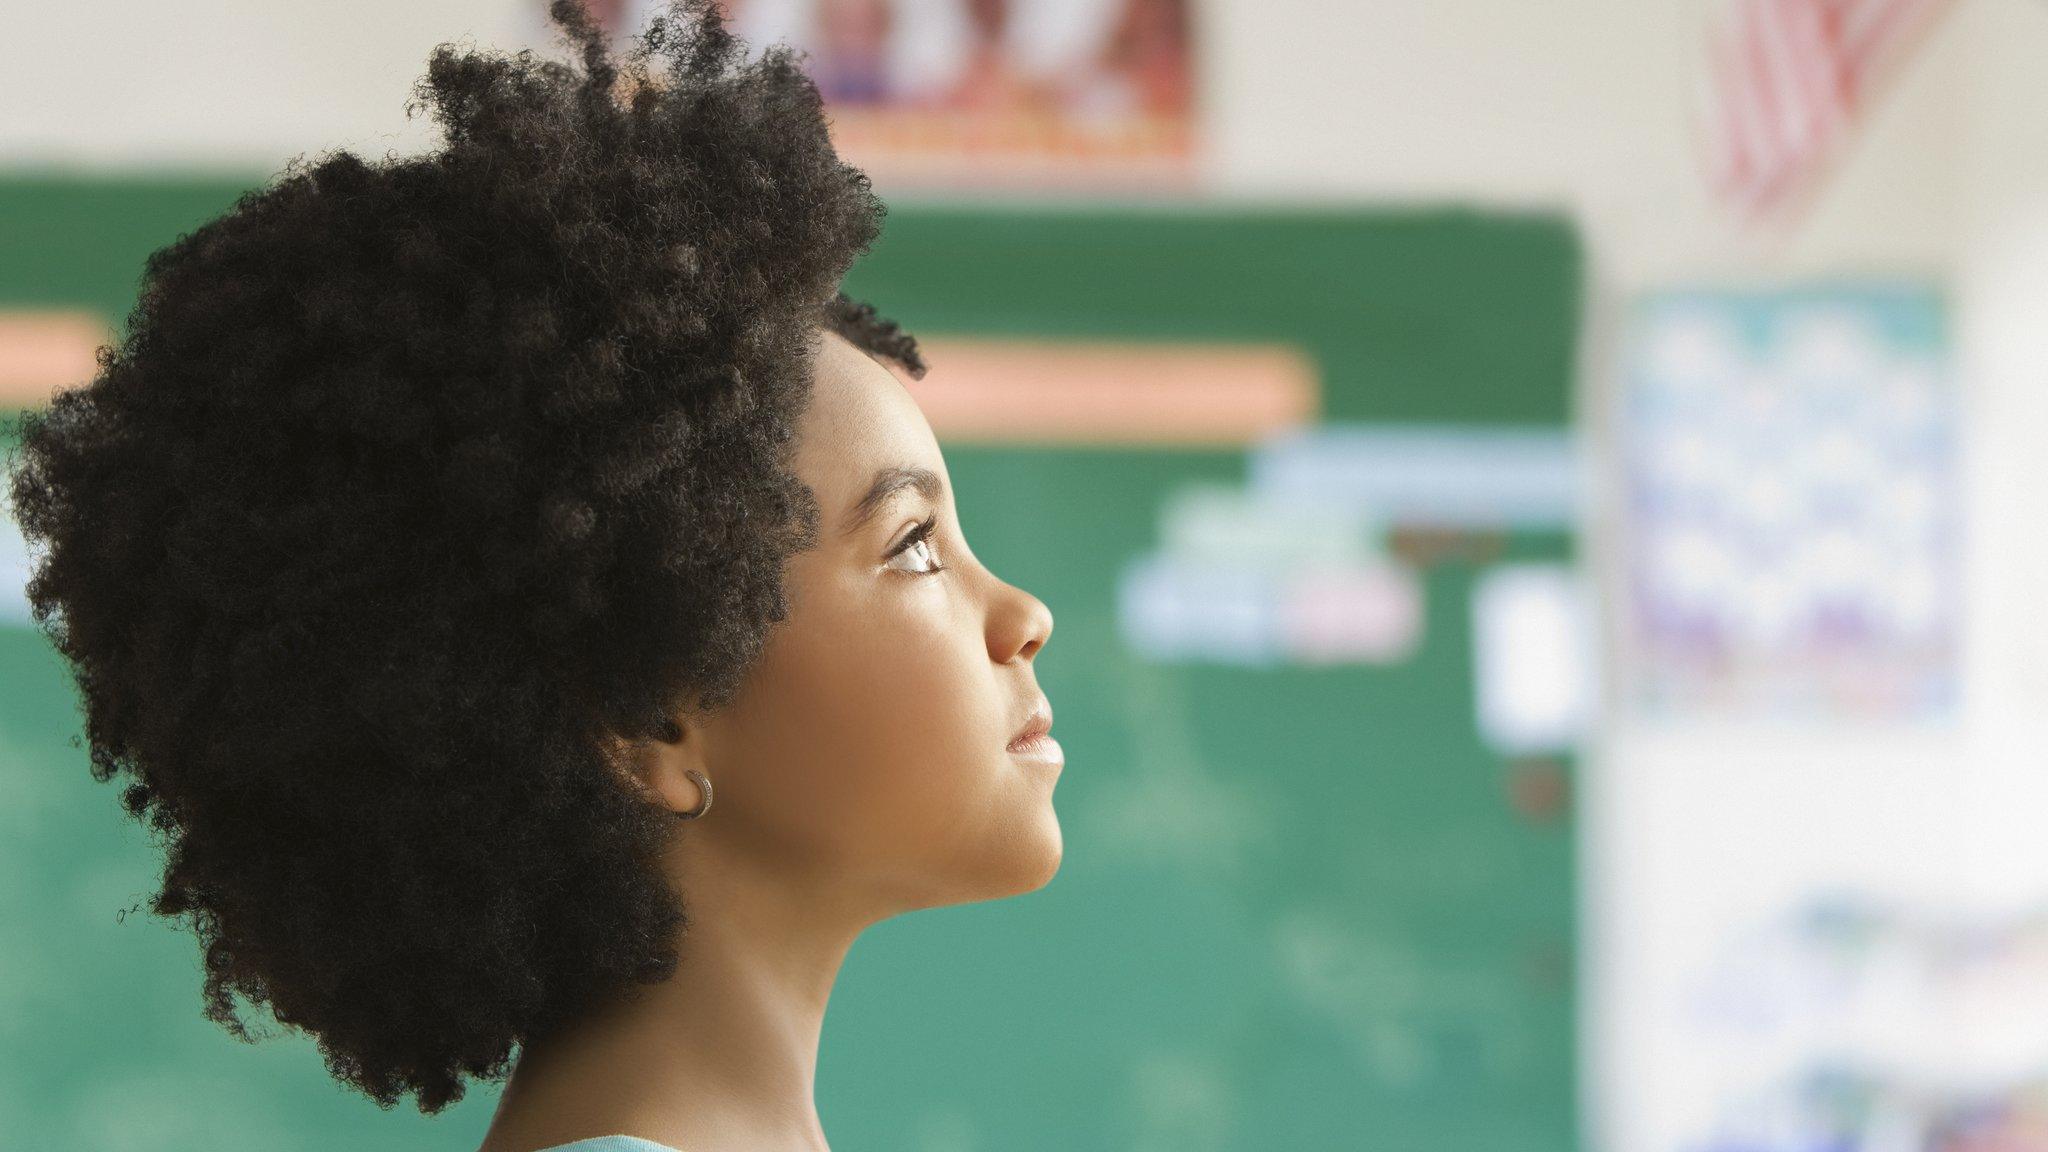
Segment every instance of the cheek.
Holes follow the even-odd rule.
[[[746,737],[750,762],[745,784],[772,808],[774,822],[827,856],[834,867],[917,854],[922,846],[942,851],[948,833],[980,818],[1003,783],[1005,718],[982,638],[943,588],[898,587],[812,605],[772,638],[762,662]]]

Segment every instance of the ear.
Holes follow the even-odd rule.
[[[710,776],[705,749],[707,728],[701,721],[680,712],[669,719],[666,730],[654,738],[629,740],[613,735],[607,735],[607,757],[624,782],[651,803],[678,812],[688,812],[700,806],[703,791],[687,773],[691,768]]]

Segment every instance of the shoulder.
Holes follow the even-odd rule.
[[[621,1134],[587,1138],[539,1150],[537,1152],[681,1152],[673,1147],[640,1137]]]

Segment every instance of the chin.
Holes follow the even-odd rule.
[[[998,818],[991,822],[957,826],[942,837],[952,850],[944,862],[932,858],[927,874],[933,886],[917,904],[921,907],[993,900],[1033,892],[1045,887],[1056,875],[1063,859],[1063,836],[1057,814],[1044,788],[1033,781],[1031,789],[1012,791],[1001,799]]]
[[[1011,840],[1000,857],[986,858],[984,867],[976,870],[982,873],[982,882],[975,886],[979,891],[969,899],[983,900],[998,899],[1035,892],[1045,887],[1058,872],[1063,856],[1063,841],[1057,820],[1048,807],[1041,819],[1028,823],[1017,838]]]
[[[1045,819],[1047,840],[1035,863],[1032,882],[1021,891],[1026,892],[1038,891],[1050,883],[1057,873],[1063,858],[1063,838],[1057,819],[1048,806]]]
[[[1054,878],[1059,870],[1062,854],[1059,850],[1055,850],[1051,855],[1049,867],[1045,869],[1041,878],[1027,891],[1037,891],[1047,886]]]

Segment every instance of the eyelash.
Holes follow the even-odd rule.
[[[885,556],[885,560],[891,560],[923,541],[928,540],[934,529],[938,517],[936,511],[922,522],[913,528],[907,536]],[[923,571],[907,571],[896,569],[904,575],[917,576],[929,576],[946,570],[947,566],[939,563],[935,551],[927,549],[932,557],[930,567]]]

